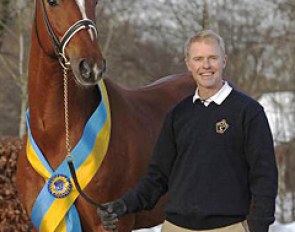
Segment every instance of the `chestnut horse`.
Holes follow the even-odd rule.
[[[193,79],[189,74],[175,75],[161,79],[150,85],[136,90],[127,90],[114,83],[108,78],[101,79],[106,66],[97,42],[97,31],[94,23],[95,17],[95,6],[98,0],[35,0],[35,15],[32,30],[32,38],[29,68],[29,117],[30,133],[52,170],[56,170],[68,154],[66,143],[67,142],[65,128],[66,119],[65,114],[65,94],[67,94],[68,114],[68,125],[70,142],[73,147],[78,143],[83,133],[85,125],[99,104],[102,98],[101,90],[97,84],[102,82],[105,84],[111,115],[111,134],[105,156],[98,170],[84,189],[85,193],[98,202],[103,203],[116,199],[135,185],[146,172],[147,165],[166,113],[183,98],[193,93],[195,86]],[[34,204],[44,186],[48,183],[48,179],[42,177],[33,167],[27,156],[28,150],[28,134],[18,159],[17,170],[17,186],[20,198],[27,212],[31,217]],[[164,200],[162,199],[153,210],[141,213],[128,215],[121,219],[118,225],[119,232],[128,232],[134,229],[151,227],[161,223],[164,218],[163,208]],[[90,204],[80,196],[73,203],[80,217],[82,231],[105,231],[102,227],[94,205]],[[45,201],[43,206],[41,201],[40,207],[47,207]],[[64,93],[64,88],[68,88],[68,93]],[[67,79],[63,81],[66,74]]]

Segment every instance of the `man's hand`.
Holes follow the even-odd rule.
[[[117,223],[119,218],[127,213],[127,207],[125,203],[122,199],[119,199],[114,201],[103,204],[102,203],[102,207],[103,209],[98,208],[98,210],[97,211],[101,219],[101,222],[104,228],[104,229],[112,231],[112,230],[116,230],[117,226]]]

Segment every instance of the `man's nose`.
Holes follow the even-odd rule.
[[[207,58],[203,60],[203,67],[206,68],[210,68],[211,65],[209,59],[208,60]]]

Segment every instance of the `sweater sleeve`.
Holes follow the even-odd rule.
[[[148,168],[148,172],[146,176],[141,179],[135,188],[126,193],[122,198],[126,204],[128,213],[133,213],[138,212],[144,210],[149,210],[153,208],[158,201],[161,196],[165,194],[168,190],[168,181],[169,177],[176,155],[176,147],[174,138],[173,134],[173,130],[172,113],[170,112],[166,117],[161,131],[158,139],[154,148],[153,154]]]
[[[254,113],[249,119],[246,124],[246,135],[245,133],[246,144],[245,148],[246,158],[249,165],[249,178],[250,190],[252,195],[252,199],[248,221],[250,232],[268,232],[269,225],[274,222],[275,204],[275,199],[277,194],[278,182],[278,174],[274,151],[273,138],[269,126],[267,118],[262,107],[259,107],[259,110]]]

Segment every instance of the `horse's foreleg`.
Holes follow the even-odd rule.
[[[131,232],[134,227],[135,219],[135,218],[134,214],[130,214],[128,215],[127,215],[123,217],[119,220],[118,227],[118,232]]]
[[[28,162],[26,154],[26,143],[23,143],[22,149],[18,155],[17,163],[16,182],[17,189],[18,193],[18,197],[20,200],[23,206],[29,217],[31,216],[31,210],[40,190],[43,186],[45,181],[41,178],[39,176],[33,169],[30,163]]]

